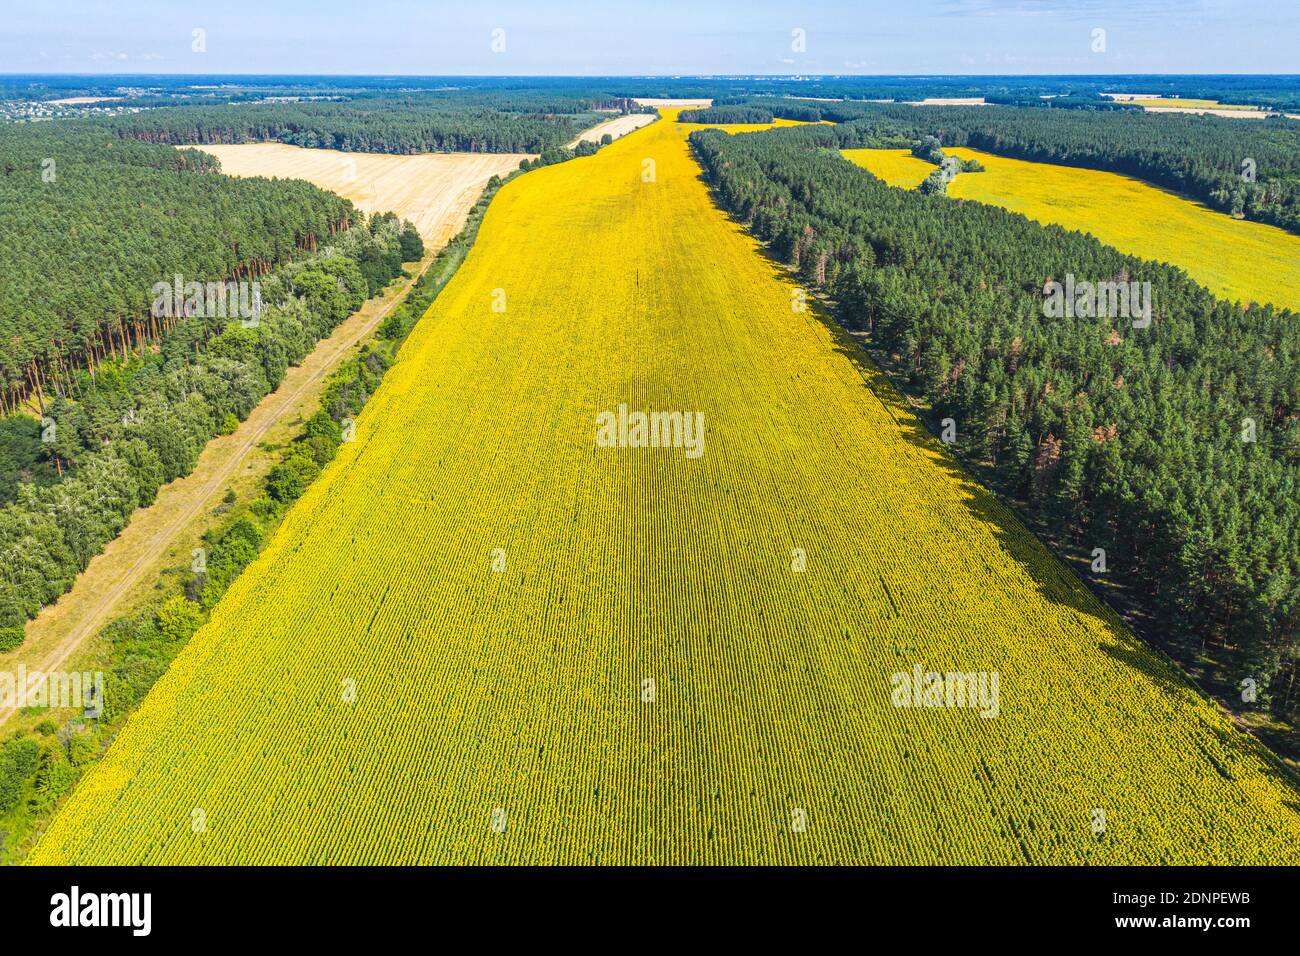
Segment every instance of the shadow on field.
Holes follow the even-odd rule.
[[[1104,626],[1107,639],[1097,644],[1100,651],[1144,677],[1171,699],[1191,706],[1208,698],[1172,659],[1140,639],[1088,585],[1022,522],[1014,510],[971,475],[927,427],[885,371],[879,367],[860,341],[818,300],[809,297],[809,307],[831,336],[835,350],[854,364],[865,385],[882,404],[895,423],[900,437],[925,453],[927,459],[953,479],[972,518],[990,528],[1001,547],[1026,571],[1045,600],[1070,609],[1077,616],[1086,615]],[[1260,756],[1272,774],[1284,782],[1283,790],[1295,794],[1296,777],[1257,737],[1234,730],[1226,718],[1215,723],[1203,722],[1202,726],[1213,733],[1225,752],[1240,751],[1244,742],[1246,751]],[[797,283],[791,272],[722,205],[703,173],[696,177],[708,189],[716,207],[750,241],[775,280],[792,288]],[[1207,748],[1201,747],[1203,755],[1222,776],[1235,780],[1231,770]],[[1285,806],[1300,814],[1300,799],[1285,799]]]
[[[978,482],[928,429],[901,392],[860,343],[819,300],[809,297],[809,308],[830,335],[836,352],[846,357],[858,371],[867,389],[877,398],[897,426],[899,437],[927,453],[927,458],[954,480],[972,517],[992,528],[1000,544],[1031,576],[1044,598],[1103,621],[1116,641],[1113,656],[1124,659],[1165,686],[1187,688],[1175,669],[1154,655],[1082,581],[1046,547],[995,494]],[[742,222],[723,210],[731,224],[749,239],[774,280],[792,288],[797,285],[790,270],[749,234]],[[701,173],[697,178],[709,189],[708,181]]]

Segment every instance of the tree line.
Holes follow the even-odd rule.
[[[1273,224],[1300,234],[1300,122],[1287,119],[1243,120],[1186,114],[1156,114],[1126,111],[1115,113],[1049,109],[989,108],[975,110],[949,107],[884,107],[884,114],[918,135],[924,132],[938,136],[945,146],[968,146],[1020,159],[1099,169],[1124,174],[1189,195],[1224,213]]]
[[[598,94],[575,96],[500,92],[457,96],[425,94],[400,97],[360,97],[341,102],[264,103],[156,109],[101,121],[120,137],[175,146],[275,141],[297,146],[377,153],[468,152],[535,153],[561,146],[606,117],[594,108],[637,109],[622,98]]]
[[[912,147],[912,155],[936,166],[936,170],[928,175],[918,186],[918,191],[924,194],[946,194],[948,184],[961,172],[983,172],[985,167],[976,159],[963,159],[956,157],[950,157],[945,154],[937,137],[925,136]]]
[[[24,622],[67,590],[92,557],[118,534],[136,508],[151,503],[160,486],[190,471],[211,436],[232,432],[260,400],[278,385],[289,366],[296,364],[343,319],[402,272],[402,263],[422,259],[424,246],[414,226],[387,212],[369,217],[342,200],[353,225],[333,234],[317,252],[257,276],[262,304],[253,323],[245,315],[171,314],[148,347],[112,355],[85,369],[70,368],[41,399],[41,419],[13,413],[0,421],[0,636],[0,652],[22,643]],[[442,251],[407,303],[424,308],[467,252],[490,197],[503,182],[494,176],[484,199],[473,209],[467,229]],[[271,499],[287,504],[324,464],[311,458],[324,440],[306,443],[268,479]],[[376,353],[327,394],[326,408],[334,420],[363,404],[383,371]],[[520,164],[524,170],[593,154],[611,139],[607,134],[600,142],[546,149],[537,160]],[[402,307],[385,323],[381,338],[399,341],[417,317]],[[161,155],[177,151],[133,143],[126,148],[167,169]],[[198,152],[199,162],[213,159]]]
[[[196,280],[251,280],[311,252],[354,223],[357,213],[349,201],[299,180],[237,179],[220,175],[217,160],[206,154],[122,140],[96,122],[67,122],[0,126],[0,261],[5,262],[5,280],[0,285],[0,412],[12,411],[31,395],[41,404],[51,395],[77,389],[76,371],[147,352],[172,323],[168,317],[151,315],[152,286],[177,274]]]
[[[1105,554],[1100,573],[1139,601],[1165,647],[1189,665],[1211,651],[1208,680],[1231,700],[1241,700],[1245,680],[1278,715],[1295,715],[1300,625],[1300,325],[1291,311],[1221,302],[1174,267],[1129,257],[1084,235],[1042,225],[999,208],[892,189],[837,154],[847,133],[840,127],[809,126],[738,136],[700,130],[690,140],[720,203],[735,215],[808,285],[834,301],[845,323],[864,332],[937,419],[953,419],[957,450],[994,484],[1019,500],[1025,514],[1073,554]],[[1098,283],[1150,288],[1149,324],[1097,301]],[[1063,316],[1058,285],[1091,289]]]
[[[503,181],[494,176],[459,234],[442,249],[381,326],[380,336],[330,375],[318,410],[308,419],[299,435],[285,448],[251,500],[241,501],[231,489],[216,510],[224,517],[202,539],[203,561],[160,573],[160,593],[148,605],[108,624],[102,634],[109,651],[99,718],[74,717],[58,725],[50,718],[37,723],[32,734],[17,734],[0,749],[0,813],[8,822],[0,834],[0,862],[17,862],[33,831],[99,756],[130,711],[141,702],[232,583],[257,556],[294,501],[311,485],[348,437],[348,429],[379,386],[406,336],[460,266],[474,241],[487,208]]]

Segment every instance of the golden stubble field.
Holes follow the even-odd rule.
[[[945,153],[962,158],[977,158],[987,169],[982,173],[961,173],[948,187],[948,196],[999,206],[1040,222],[1090,234],[1125,253],[1178,266],[1217,296],[1236,301],[1258,301],[1300,310],[1300,237],[1271,225],[1235,219],[1196,202],[1131,178],[1108,172],[1017,160],[967,148],[948,148]],[[891,185],[913,189],[936,167],[902,150],[843,150],[845,156]]]
[[[1258,748],[1134,637],[931,439],[880,375],[814,311],[800,311],[798,289],[712,201],[672,115],[587,158],[532,171],[498,193],[467,262],[414,331],[347,442],[53,820],[31,858],[36,863],[1300,863],[1300,798]],[[596,422],[621,408],[703,415],[703,449],[599,446]],[[917,670],[972,675],[986,693],[978,705],[932,707],[901,689]]]
[[[257,176],[302,179],[346,197],[368,213],[391,211],[415,224],[426,244],[439,248],[459,231],[492,175],[507,176],[528,154],[472,153],[428,153],[413,155],[374,154],[303,148],[279,143],[228,144],[198,147],[220,159],[223,173],[238,176]]]

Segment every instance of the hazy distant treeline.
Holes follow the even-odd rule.
[[[444,151],[538,153],[564,144],[606,117],[594,109],[637,109],[634,104],[615,95],[599,92],[570,93],[543,91],[484,91],[410,95],[401,97],[360,97],[341,102],[256,103],[202,107],[183,107],[149,110],[105,121],[118,135],[150,142],[181,145],[275,141],[304,147],[402,154]]]
[[[140,352],[145,342],[156,338],[163,320],[150,314],[153,284],[179,273],[196,280],[252,279],[309,252],[352,224],[357,213],[349,201],[299,180],[235,179],[218,174],[216,159],[206,154],[122,140],[97,123],[71,121],[0,127],[0,257],[6,273],[0,287],[0,403],[7,409],[31,392],[67,385],[74,370]]]

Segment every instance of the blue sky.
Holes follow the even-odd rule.
[[[4,1],[0,14],[0,69],[5,72],[467,74],[530,75],[757,73],[1201,73],[1300,72],[1300,0],[810,0],[802,3],[765,0],[661,0],[652,3],[615,0],[208,0],[48,0],[41,2]],[[1093,30],[1105,29],[1105,52],[1094,52]],[[493,30],[504,30],[504,51],[492,50]],[[194,51],[194,30],[204,30],[206,51]],[[803,30],[804,50],[796,50],[795,30]]]

